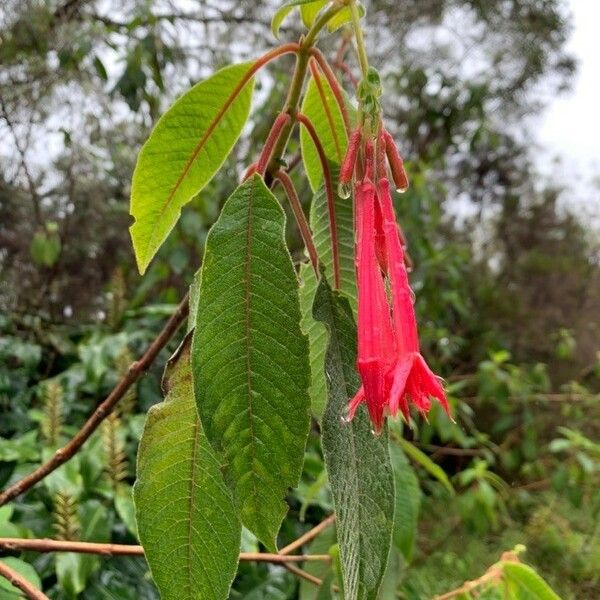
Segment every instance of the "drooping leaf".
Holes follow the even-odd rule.
[[[503,576],[507,590],[507,597],[516,600],[560,600],[560,598],[538,574],[530,567],[522,563],[506,562],[503,565]]]
[[[344,25],[352,21],[352,13],[350,8],[346,7],[339,12],[328,22],[327,26],[329,31],[331,32],[335,31]],[[362,3],[358,2],[357,5],[360,19],[364,17],[366,13],[365,7]]]
[[[341,112],[331,88],[326,78],[321,75],[320,80],[320,89],[312,77],[309,82],[303,101],[301,110],[312,122],[321,142],[326,158],[334,165],[340,166],[346,152],[348,141],[347,134]],[[323,177],[322,166],[315,145],[305,128],[301,128],[300,133],[301,152],[306,174],[312,189],[316,191],[322,183]]]
[[[305,262],[300,268],[300,286],[299,291],[302,316],[301,327],[303,332],[308,336],[310,357],[311,381],[309,391],[313,415],[320,419],[327,401],[327,393],[324,369],[325,363],[325,355],[327,343],[327,333],[324,325],[313,318],[312,313],[312,308],[318,281],[312,266]]]
[[[410,442],[402,438],[397,438],[396,440],[406,454],[425,469],[428,473],[438,480],[453,495],[455,491],[451,483],[443,469],[438,465],[432,461],[429,457]]]
[[[313,2],[307,3],[300,6],[300,11],[303,23],[308,29],[312,26],[318,14],[325,6],[328,2],[328,0],[318,0]]]
[[[323,0],[290,0],[282,5],[273,15],[271,23],[271,30],[274,36],[278,39],[281,25],[289,13],[297,7],[302,5],[321,4]]]
[[[335,206],[341,277],[341,291],[349,298],[352,308],[356,308],[356,281],[355,276],[354,253],[353,208],[351,199],[343,199],[335,193]],[[310,224],[317,252],[329,282],[333,283],[333,255],[331,241],[326,193],[322,184],[314,195],[310,213]],[[337,180],[337,168],[331,171]]]
[[[143,273],[151,260],[178,220],[181,210],[212,178],[224,162],[241,133],[249,114],[254,78],[248,78],[250,62],[223,68],[206,80],[197,84],[177,100],[159,120],[140,152],[132,180],[131,203],[130,211],[135,220],[130,230],[139,271]]]
[[[237,568],[241,535],[241,526],[236,516],[231,495],[223,480],[218,461],[202,430],[194,400],[190,361],[190,335],[167,366],[164,385],[168,393],[164,401],[149,410],[138,454],[137,480],[134,487],[134,494],[139,534],[154,580],[164,600],[211,600],[226,599]]]
[[[316,319],[324,322],[329,332],[329,343],[326,360],[329,399],[322,421],[322,445],[335,507],[337,532],[346,600],[376,599],[384,575],[391,543],[394,509],[394,486],[393,473],[389,455],[387,429],[379,438],[373,435],[369,418],[362,406],[351,423],[345,423],[348,401],[359,388],[359,379],[355,369],[356,353],[356,330],[348,300],[333,292],[322,277],[315,300],[314,313]]]
[[[259,176],[255,176],[239,187],[224,205],[221,215],[208,235],[203,263],[199,306],[193,344],[192,360],[195,390],[199,413],[209,440],[220,455],[226,481],[231,485],[241,520],[268,548],[274,549],[276,536],[287,508],[283,499],[289,487],[295,486],[299,479],[310,421],[308,388],[310,383],[310,366],[307,340],[301,332],[297,276],[284,240],[285,215],[277,201]]]
[[[391,443],[390,448],[390,454],[394,473],[396,497],[393,540],[395,545],[401,552],[407,562],[412,560],[416,536],[421,499],[421,492],[418,479],[405,455],[397,444]]]

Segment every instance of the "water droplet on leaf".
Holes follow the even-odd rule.
[[[352,190],[352,184],[349,180],[349,182],[340,182],[338,186],[338,193],[339,197],[343,199],[347,199],[350,197]]]

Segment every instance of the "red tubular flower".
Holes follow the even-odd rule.
[[[356,264],[358,299],[358,348],[357,367],[363,384],[354,398],[350,401],[348,418],[352,419],[359,405],[365,402],[376,432],[381,431],[385,415],[389,412],[394,417],[399,411],[409,420],[409,402],[413,403],[422,414],[426,414],[431,407],[430,397],[436,398],[449,415],[449,407],[442,385],[427,365],[420,352],[413,298],[409,284],[402,239],[395,217],[385,165],[372,165],[373,156],[372,145],[367,141],[365,153],[364,180],[355,185],[356,223]],[[370,180],[374,173],[381,175],[376,185]],[[389,144],[389,140],[382,136],[379,142]],[[386,281],[390,297],[386,291]]]
[[[363,384],[357,395],[350,403],[350,418],[352,418],[359,404],[365,399],[368,410],[376,431],[381,431],[389,390],[389,373],[393,366],[395,358],[394,337],[384,282],[376,255],[375,210],[376,194],[374,185],[369,180],[356,186],[356,212],[357,238],[356,263],[358,298],[358,368]]]

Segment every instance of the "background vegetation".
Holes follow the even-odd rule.
[[[427,599],[481,575],[506,550],[525,544],[525,557],[565,599],[600,597],[600,411],[599,407],[600,243],[587,214],[573,214],[562,194],[536,174],[527,117],[542,110],[540,99],[567,87],[577,65],[564,49],[569,32],[568,6],[556,0],[371,0],[367,28],[372,64],[381,69],[386,87],[386,118],[407,160],[412,182],[411,191],[397,199],[397,211],[408,238],[425,355],[446,378],[459,425],[453,426],[433,412],[429,424],[395,434],[413,441],[419,451],[400,471],[413,492],[403,530],[397,532],[395,561],[385,598]],[[229,59],[246,59],[273,45],[268,23],[274,2],[182,1],[8,1],[3,4],[0,47],[0,488],[20,479],[70,437],[154,336],[185,292],[199,264],[206,233],[272,120],[290,62],[262,77],[251,125],[223,173],[187,207],[177,228],[143,278],[137,274],[127,230],[130,176],[139,147],[162,110],[178,93]],[[159,383],[166,350],[77,457],[23,496],[0,509],[0,537],[36,537],[136,543],[131,495],[137,444],[147,409],[162,398]],[[6,561],[40,582],[51,598],[157,598],[143,559],[13,553]],[[331,512],[317,433],[310,437],[302,485],[288,497],[291,510],[280,535],[282,545]],[[314,598],[316,590],[279,567],[249,563],[241,567],[230,598]],[[294,40],[300,33],[298,20],[288,19],[281,36]],[[288,238],[301,260],[301,242],[291,224]],[[311,201],[308,183],[297,178],[304,202]],[[313,544],[326,551],[331,542],[324,533]],[[1,580],[0,599],[15,597]],[[325,40],[324,47],[333,58],[338,48]],[[256,549],[256,540],[246,537],[244,550]]]

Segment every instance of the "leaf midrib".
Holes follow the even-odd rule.
[[[237,98],[243,89],[249,82],[254,74],[251,66],[244,75],[240,81],[231,93],[222,107],[212,121],[204,134],[196,145],[190,157],[186,163],[173,188],[165,200],[157,218],[157,222],[161,221],[165,213],[182,183],[205,144],[223,118],[226,113]],[[146,254],[152,246],[158,230],[158,228],[154,227],[148,239],[146,246]]]
[[[193,440],[191,462],[191,467],[192,471],[190,476],[188,509],[189,517],[187,522],[188,526],[188,542],[187,549],[188,567],[187,571],[188,581],[188,589],[192,591],[193,587],[192,573],[190,565],[192,564],[192,516],[192,509],[194,502],[194,491],[196,484],[197,462],[199,419],[197,415],[195,415],[193,429]]]
[[[249,428],[251,437],[251,441],[250,445],[252,457],[252,475],[251,479],[254,492],[257,492],[256,481],[253,470],[256,462],[256,456],[255,435],[253,425],[254,415],[253,417],[252,394],[251,361],[250,357],[251,345],[251,337],[252,323],[250,314],[252,307],[250,284],[251,277],[252,261],[251,244],[253,232],[253,214],[256,186],[253,185],[248,203],[248,225],[246,229],[246,254],[247,260],[245,266],[244,282],[245,288],[245,296],[244,300],[245,306],[246,373],[248,396]]]

